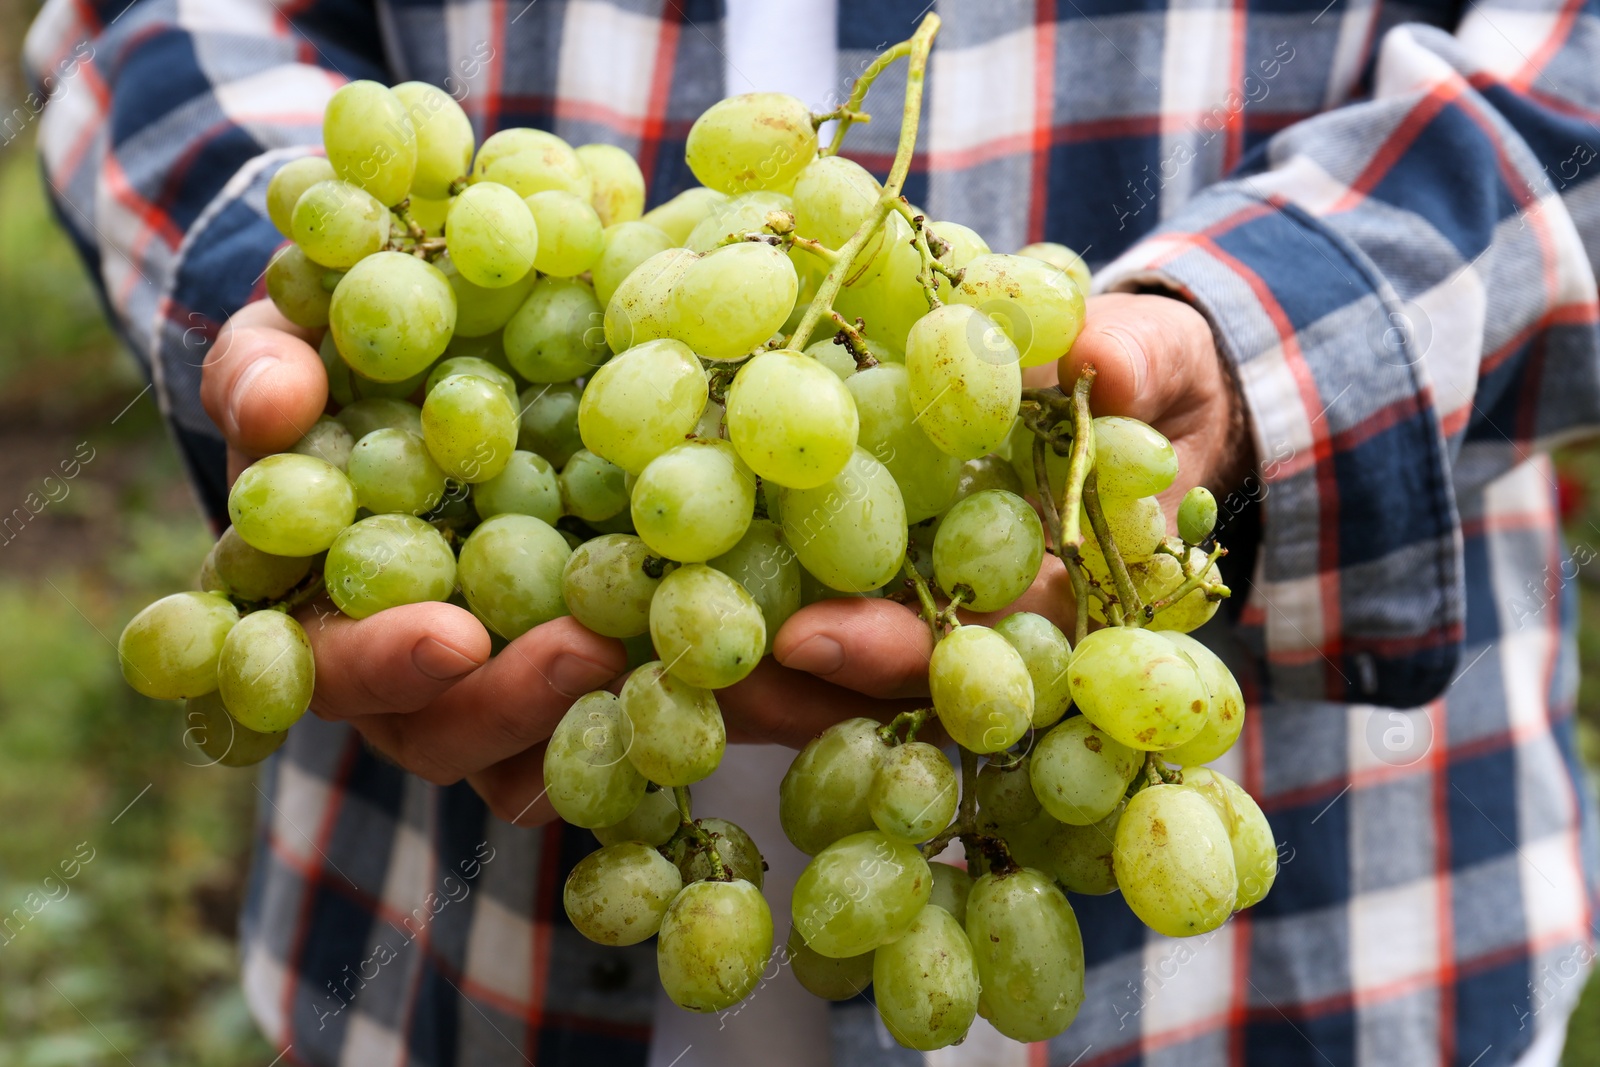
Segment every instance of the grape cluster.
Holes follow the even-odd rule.
[[[479,145],[455,100],[429,85],[352,82],[333,95],[324,122],[325,153],[281,167],[266,193],[271,219],[290,241],[266,271],[270,298],[294,324],[320,330],[333,408],[288,452],[259,459],[233,485],[229,527],[206,560],[199,590],[157,600],[129,623],[118,646],[127,681],[151,697],[187,700],[191,734],[216,762],[246,766],[273,752],[312,699],[315,665],[293,611],[322,592],[353,619],[421,600],[460,602],[505,641],[563,614],[628,646],[632,671],[619,693],[590,692],[566,711],[545,748],[543,779],[556,813],[601,841],[565,883],[565,911],[580,933],[607,946],[657,939],[660,980],[675,1003],[699,1012],[723,1010],[753,992],[774,948],[759,845],[732,821],[694,816],[689,788],[716,770],[727,741],[716,692],[747,677],[800,606],[833,596],[890,597],[919,609],[933,634],[928,707],[881,722],[857,717],[832,726],[800,751],[778,789],[783,832],[811,859],[793,894],[785,960],[808,991],[837,1000],[872,986],[886,1027],[904,1046],[932,1050],[961,1040],[978,1013],[1015,1040],[1045,1040],[1069,1026],[1084,997],[1082,940],[1066,893],[1120,893],[1143,922],[1171,937],[1207,932],[1265,896],[1276,871],[1276,844],[1259,808],[1239,786],[1206,767],[1240,736],[1245,702],[1226,665],[1187,633],[1211,618],[1221,597],[1214,498],[1202,487],[1183,497],[1172,538],[1158,496],[1179,474],[1171,443],[1140,421],[1089,415],[1092,369],[1070,391],[1024,389],[1021,370],[1063,358],[1083,325],[1088,268],[1059,244],[996,255],[970,228],[929,219],[902,199],[935,17],[868,71],[845,106],[823,117],[783,94],[746,94],[712,106],[689,131],[687,161],[702,184],[645,213],[643,176],[627,153],[527,129],[505,129]],[[836,153],[874,76],[900,56],[911,59],[900,150],[887,184]],[[1016,611],[986,627],[957,613],[1002,611],[1031,587],[1047,552],[1065,561],[1077,604],[1073,639],[1042,615]],[[959,839],[966,868],[935,859]]]

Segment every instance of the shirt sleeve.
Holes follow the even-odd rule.
[[[1212,186],[1102,272],[1100,284],[1116,290],[1155,284],[1177,291],[1208,315],[1245,396],[1260,462],[1257,477],[1223,506],[1223,518],[1259,500],[1262,536],[1242,618],[1244,635],[1263,660],[1264,697],[1420,705],[1449,685],[1466,634],[1461,503],[1534,452],[1600,421],[1600,372],[1594,263],[1600,254],[1600,64],[1596,0],[1474,0],[1454,32],[1403,24],[1381,39],[1370,97],[1286,127],[1239,173]]]
[[[348,79],[383,76],[376,17],[368,6],[347,0],[281,5],[265,0],[210,2],[48,0],[27,36],[24,52],[39,118],[38,144],[53,205],[91,272],[117,329],[145,368],[209,512],[225,515],[226,482],[221,438],[199,403],[200,365],[220,323],[262,292],[264,267],[282,240],[264,210],[266,182],[284,161],[319,150],[321,113],[330,94]]]

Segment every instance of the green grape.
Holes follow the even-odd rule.
[[[323,140],[331,166],[340,178],[364,188],[385,205],[397,205],[409,192],[417,167],[417,138],[405,106],[391,90],[375,81],[357,80],[340,87],[329,100],[323,117]]]
[[[725,194],[703,187],[694,187],[687,190],[642,215],[642,221],[654,226],[667,235],[674,246],[683,246],[694,227],[727,200]]]
[[[1220,604],[1219,599],[1210,599],[1202,589],[1195,589],[1157,614],[1148,624],[1149,628],[1171,634],[1175,632],[1187,633],[1196,629],[1214,616]],[[1167,597],[1184,581],[1182,566],[1174,556],[1161,553],[1136,566],[1139,573],[1133,579],[1145,604]],[[1207,565],[1208,554],[1200,548],[1187,548],[1177,539],[1168,538],[1165,544],[1171,551],[1186,554],[1191,570],[1203,574],[1206,583],[1221,583],[1221,576],[1216,564]]]
[[[973,949],[960,923],[946,910],[935,905],[925,906],[902,937],[875,950],[873,968],[874,1000],[885,1027],[901,1046],[926,1051],[943,1048],[963,1040],[976,1015],[980,991]]]
[[[833,339],[824,339],[813,342],[806,347],[805,354],[824,366],[833,373],[842,381],[846,381],[858,371],[856,358],[846,346],[835,343]],[[858,396],[857,403],[859,408],[860,401]],[[785,332],[789,332],[786,324]]]
[[[1090,292],[1091,276],[1088,266],[1078,254],[1065,246],[1051,242],[1037,242],[1018,249],[1016,255],[1037,259],[1050,264],[1067,273],[1077,285],[1080,292],[1086,294]]]
[[[1131,565],[1150,558],[1161,544],[1165,536],[1165,517],[1156,497],[1122,498],[1101,495],[1100,499],[1107,526],[1125,563]],[[1080,510],[1080,525],[1085,537],[1085,558],[1097,571],[1105,569],[1104,558],[1094,537],[1086,510]]]
[[[1199,544],[1207,540],[1215,530],[1218,513],[1217,503],[1213,494],[1203,486],[1195,486],[1187,492],[1180,503],[1177,518],[1177,525],[1180,538],[1188,544]]]
[[[881,723],[865,718],[851,718],[834,724],[808,743],[795,757],[779,786],[779,818],[786,837],[801,851],[812,856],[839,839],[875,827],[869,807],[869,796],[886,744],[877,736]]]
[[[790,489],[815,489],[839,475],[854,453],[859,424],[855,404],[850,391],[835,374],[803,353],[787,349],[761,352],[742,366],[727,393],[726,420],[733,446],[758,475]]]
[[[279,556],[311,556],[326,549],[341,530],[354,521],[357,507],[354,487],[344,473],[321,459],[290,453],[265,456],[242,472],[231,489],[228,501],[229,518],[240,536],[254,548]]]
[[[265,272],[266,290],[274,305],[292,323],[310,329],[327,326],[332,294],[323,284],[326,268],[311,261],[297,245],[289,244],[274,255]]]
[[[590,270],[596,296],[602,305],[608,305],[625,278],[640,265],[652,257],[673,247],[671,238],[651,224],[641,221],[615,223],[605,228],[602,253]]]
[[[626,472],[608,461],[585,450],[581,449],[572,455],[558,477],[564,509],[567,513],[591,523],[605,521],[616,516],[627,508],[629,500]]]
[[[908,371],[899,363],[881,364],[853,375],[845,383],[859,416],[858,445],[884,464],[900,489],[908,523],[916,524],[947,509],[954,497],[962,462],[933,447],[919,425],[911,403]]]
[[[567,614],[561,591],[561,575],[572,550],[559,532],[539,519],[527,515],[500,514],[480,524],[461,546],[457,572],[460,588],[471,610],[493,631],[509,641],[543,623]]]
[[[519,279],[498,288],[485,288],[475,284],[462,275],[449,255],[437,261],[436,265],[447,278],[456,298],[457,318],[453,336],[447,350],[452,354],[466,354],[458,343],[464,339],[486,337],[501,330],[523,304],[538,280],[537,273],[530,270]],[[510,362],[505,361],[502,346],[500,361],[507,370]]]
[[[1015,758],[1004,756],[989,759],[981,769],[976,780],[976,790],[980,814],[987,820],[999,826],[1016,826],[1029,822],[1038,816],[1042,808],[1031,781],[1030,770],[1030,755],[1024,754]]]
[[[1037,495],[1037,489],[1029,490],[1004,456],[997,453],[992,453],[961,464],[954,496],[955,502],[984,490],[1001,490],[1019,495]]]
[[[868,335],[897,354],[897,360],[903,362],[909,333],[913,325],[929,311],[925,292],[915,278],[922,266],[919,253],[910,243],[910,233],[902,234],[897,230],[894,241],[882,251],[879,258],[866,264],[867,270],[882,269],[877,277],[841,288],[834,302],[834,307],[847,321],[864,320],[868,325]],[[898,219],[898,215],[890,215],[891,225]]]
[[[319,458],[342,471],[346,469],[350,453],[354,445],[354,437],[344,424],[330,416],[322,415],[299,441],[290,449],[292,453]]]
[[[657,555],[680,562],[703,562],[731,550],[744,535],[754,513],[756,481],[728,441],[695,438],[673,447],[652,461],[638,477],[631,495],[631,516],[638,534]]]
[[[810,111],[800,99],[781,93],[748,93],[726,98],[711,106],[696,119],[689,132],[685,146],[686,159],[696,178],[709,187],[729,194],[764,189],[786,192],[793,187],[797,176],[816,155],[818,142]]]
[[[271,600],[283,597],[298,585],[309,573],[312,560],[305,557],[288,557],[269,554],[251,546],[230,526],[225,530],[209,552],[202,569],[202,577],[210,576],[214,583],[205,585],[206,590],[224,593],[245,601]]]
[[[793,192],[796,232],[836,250],[846,244],[871,213],[882,191],[876,179],[859,164],[842,156],[830,155],[812,160],[797,177]],[[890,221],[870,238],[857,257],[845,284],[855,286],[872,281],[882,274],[889,258],[885,243],[897,235]],[[921,310],[927,311],[925,299]]]
[[[516,451],[499,474],[474,486],[472,496],[474,509],[481,520],[505,513],[531,515],[553,526],[562,515],[561,497],[557,473],[552,465],[540,455],[526,451]]]
[[[498,386],[514,406],[520,406],[517,384],[512,374],[488,360],[471,356],[451,356],[440,361],[432,367],[423,384],[424,396],[432,392],[437,385],[449,377],[460,374],[472,375],[490,382]]]
[[[701,881],[690,884],[672,901],[662,922],[657,948],[658,976],[665,992],[676,1005],[692,1011],[713,1012],[728,1008],[749,994],[759,982],[772,950],[773,932],[771,913],[759,889],[744,880],[728,882]]]
[[[452,262],[463,277],[477,286],[493,289],[509,286],[524,278],[535,265],[545,244],[543,227],[539,226],[527,203],[506,187],[493,182],[483,182],[469,187],[452,200],[447,216],[445,234]]]
[[[147,606],[130,620],[119,637],[118,650],[123,677],[138,693],[157,699],[178,699],[202,695],[218,688],[218,660],[228,634],[239,621],[239,612],[225,596],[209,592],[182,592],[164,597]]]
[[[713,694],[668,674],[659,660],[633,671],[620,693],[621,708],[632,727],[632,740],[627,756],[646,779],[659,785],[672,787],[689,785],[704,778],[716,769],[724,752],[726,737],[721,713]]]
[[[1064,357],[1082,329],[1085,316],[1084,296],[1070,278],[1057,268],[1036,259],[1012,255],[991,254],[974,258],[963,267],[963,280],[947,297],[954,304],[969,306],[987,314],[1005,330],[1018,350],[1021,367],[1041,366]]]
[[[1139,420],[1116,416],[1101,416],[1094,420],[1096,451],[1095,471],[1101,494],[1126,498],[1153,496],[1162,492],[1172,484],[1178,472],[1178,462],[1175,451],[1165,436]]]
[[[393,92],[405,109],[416,138],[416,169],[410,185],[412,196],[441,201],[449,197],[452,183],[467,174],[471,166],[475,142],[471,121],[453,97],[436,86],[424,82],[408,81],[395,86]]]
[[[834,959],[821,955],[807,945],[796,927],[792,925],[785,950],[785,955],[791,972],[802,987],[819,998],[832,1001],[849,1000],[861,994],[873,980],[873,951],[841,959]]]
[[[870,814],[877,828],[891,838],[913,842],[927,841],[946,828],[954,817],[959,799],[959,788],[956,772],[942,752],[930,743],[913,741],[891,748],[882,754],[868,800]]]
[[[293,239],[293,211],[302,194],[313,185],[325,181],[334,181],[336,177],[332,166],[324,156],[312,155],[290,160],[277,170],[269,181],[266,196],[266,204],[270,220],[281,235]]]
[[[309,260],[328,268],[346,270],[383,248],[390,236],[391,215],[384,205],[362,188],[344,181],[330,180],[316,183],[305,190],[296,203],[292,215],[292,238]]]
[[[546,190],[560,190],[574,194],[587,203],[593,193],[593,182],[574,149],[563,139],[546,131],[527,128],[510,128],[488,137],[478,151],[470,179],[474,182],[491,181],[510,187],[522,198]]]
[[[1049,869],[1054,861],[1052,838],[1064,826],[1042,810],[1035,818],[1024,823],[994,828],[1004,839],[1013,861],[1020,866],[1043,870]]]
[[[1143,751],[1173,748],[1196,736],[1207,720],[1209,698],[1206,687],[1192,660],[1163,634],[1139,628],[1111,627],[1090,633],[1072,653],[1068,675],[1074,701],[1084,716],[1122,744]]]
[[[363,437],[352,450],[348,465],[348,475],[355,488],[358,505],[375,514],[421,515],[431,511],[443,498],[446,487],[445,474],[433,460],[422,438],[405,430],[380,429]]]
[[[767,191],[754,191],[734,196],[697,224],[684,243],[692,251],[703,254],[722,244],[741,238],[746,234],[764,232],[768,215],[774,212],[793,212],[793,200],[782,193]]]
[[[930,236],[930,247],[934,236],[943,240],[950,246],[943,255],[937,257],[941,263],[953,270],[959,270],[980,257],[989,255],[992,250],[977,232],[963,225],[947,221],[930,221],[924,224]],[[941,300],[950,301],[951,285],[944,275],[936,275],[936,291]]]
[[[640,474],[656,458],[692,434],[707,404],[709,383],[697,357],[685,344],[669,339],[658,339],[630,348],[601,366],[587,383],[579,405],[579,429],[586,447],[631,473]]]
[[[820,851],[803,871],[792,894],[792,918],[807,944],[820,954],[833,958],[854,956],[888,943],[905,933],[929,899],[933,879],[928,865],[915,846],[873,830],[841,838]]]
[[[328,383],[328,398],[342,408],[352,403],[355,399],[353,387],[354,376],[348,365],[339,353],[331,331],[325,332],[318,348],[319,356],[324,368]]]
[[[1070,643],[1062,632],[1046,618],[1032,613],[1018,612],[1007,616],[994,627],[1021,655],[1034,686],[1034,701],[1032,727],[1042,729],[1058,721],[1065,713],[1071,699],[1067,671],[1071,653]]]
[[[747,676],[760,660],[766,645],[765,624],[759,608],[743,587],[723,573],[702,564],[687,564],[663,578],[650,607],[650,636],[671,674],[703,690],[727,687]]]
[[[972,610],[984,612],[1000,609],[1025,593],[1038,573],[1044,551],[1043,529],[1035,511],[1020,497],[996,489],[977,493],[955,504],[940,521],[932,550],[936,580],[948,596],[960,588],[970,591],[963,603]]]
[[[1188,656],[1198,671],[1209,698],[1206,722],[1199,732],[1189,741],[1163,752],[1162,757],[1165,762],[1184,767],[1192,767],[1215,760],[1231,748],[1241,733],[1244,723],[1246,706],[1239,684],[1222,660],[1204,644],[1183,633],[1163,631],[1162,635]]]
[[[592,290],[584,281],[568,278],[542,278],[504,328],[503,339],[506,355],[516,373],[530,382],[562,382],[589,375],[609,358],[603,327],[604,314]]]
[[[443,235],[444,223],[448,213],[449,199],[430,199],[413,194],[409,199],[409,206],[406,212],[410,219],[423,229],[427,235],[437,237]]]
[[[802,566],[800,575],[801,585],[801,602],[804,607],[824,600],[850,598],[873,599],[883,598],[889,590],[888,585],[858,592],[836,590],[825,585]]]
[[[582,389],[571,383],[535,384],[522,392],[520,398],[520,429],[517,448],[542,455],[558,468],[565,467],[574,454],[583,449],[578,423],[578,414]]]
[[[1035,795],[1052,817],[1065,824],[1082,826],[1097,823],[1115,809],[1144,761],[1142,753],[1116,740],[1083,717],[1074,716],[1043,735],[1031,755],[1030,778]]]
[[[783,489],[779,495],[783,535],[807,571],[831,589],[855,594],[876,589],[891,580],[900,571],[907,544],[905,506],[889,469],[862,449],[857,447],[843,470],[830,481],[811,489]]]
[[[782,624],[801,607],[801,568],[794,553],[783,540],[781,528],[769,519],[754,519],[736,545],[727,552],[708,561],[708,565],[734,579],[750,593],[760,609],[765,623],[767,638],[764,653],[770,653],[776,635]]]
[[[311,646],[298,622],[282,611],[268,610],[251,612],[234,625],[223,642],[216,670],[217,690],[230,716],[242,725],[259,733],[274,733],[288,729],[308,709],[314,689],[315,669]]]
[[[429,368],[423,370],[408,378],[395,382],[378,382],[360,375],[353,370],[349,371],[348,380],[352,402],[357,399],[395,399],[408,400],[422,388],[428,376]]]
[[[512,377],[520,390],[528,384],[516,375],[504,351],[502,334],[497,331],[473,337],[461,335],[459,327],[446,350],[445,359],[467,358],[480,360],[498,368]],[[524,283],[531,287],[534,279],[524,279]],[[495,291],[479,290],[486,293]]]
[[[759,241],[723,246],[691,262],[671,290],[667,311],[669,333],[708,359],[738,359],[765,343],[782,327],[795,303],[799,281],[790,260],[778,249]]]
[[[535,220],[540,238],[534,265],[542,274],[560,277],[572,277],[590,269],[599,260],[604,248],[604,228],[599,216],[586,200],[561,190],[546,190],[527,197],[525,203]]]
[[[758,889],[762,888],[766,865],[755,842],[742,828],[731,822],[716,818],[696,819],[696,824],[712,838],[714,849],[725,870],[732,878],[747,881]],[[685,882],[713,880],[714,872],[708,849],[700,848],[690,850],[680,863]]]
[[[343,407],[335,418],[347,431],[355,442],[380,429],[395,429],[410,432],[420,437],[422,433],[421,410],[416,405],[404,400],[389,398],[373,398],[356,401]]]
[[[591,205],[606,227],[638,220],[643,213],[646,194],[646,183],[638,164],[626,150],[611,144],[593,143],[576,147],[575,152],[592,181]]]
[[[339,352],[354,371],[380,382],[400,381],[424,371],[444,352],[457,317],[454,293],[447,279],[434,265],[402,252],[379,252],[360,261],[343,278],[334,293],[330,310],[330,324]]]
[[[1277,844],[1269,823],[1255,800],[1236,782],[1209,768],[1189,768],[1184,771],[1182,787],[1199,791],[1212,806],[1228,834],[1238,881],[1238,892],[1234,910],[1238,911],[1253,906],[1266,896],[1276,878],[1278,862]]]
[[[918,424],[940,450],[965,461],[993,451],[1009,433],[1021,399],[1021,377],[1016,348],[1008,336],[980,310],[950,303],[926,314],[914,324],[906,343],[906,358],[912,406],[918,413]]]
[[[938,906],[948,913],[959,923],[964,924],[967,904],[973,882],[967,871],[944,862],[930,861],[929,866],[932,879],[932,889],[928,906]]]
[[[1000,635],[985,626],[963,625],[937,643],[929,663],[929,682],[934,707],[949,736],[963,747],[980,754],[997,752],[1016,743],[1029,728],[1034,701],[1031,680],[1021,655]]]
[[[675,288],[699,257],[684,248],[670,248],[643,261],[617,285],[603,312],[604,340],[611,350],[618,353],[643,342],[669,336],[671,297]]]
[[[423,438],[431,455],[446,475],[470,483],[484,482],[494,477],[504,469],[514,451],[518,433],[517,411],[503,389],[493,381],[459,373],[440,382],[426,396],[422,409]]]
[[[350,618],[363,619],[388,608],[405,604],[448,600],[455,588],[456,559],[449,545],[435,527],[410,514],[379,514],[361,520],[344,530],[330,547],[324,567],[327,592],[338,608]]]
[[[565,567],[562,583],[564,598],[572,615],[587,628],[604,636],[622,638],[639,636],[648,632],[649,605],[661,580],[646,570],[653,553],[638,537],[626,534],[606,534],[585,542],[574,550]],[[662,574],[659,561],[655,566],[656,575]]]
[[[671,902],[683,888],[683,880],[676,866],[653,848],[640,842],[628,841],[604,847],[580,860],[569,874],[563,892],[564,910],[576,929],[591,941],[608,946],[634,945],[655,935]]]
[[[1004,873],[992,872],[976,880],[969,898],[965,928],[975,955],[981,992],[978,1010],[1001,1034],[1020,1042],[1046,1041],[1064,1031],[1072,1022],[1084,1000],[1084,962],[1082,940],[1075,914],[1061,891],[1039,870],[1024,868]]]
[[[586,828],[610,826],[627,817],[636,808],[645,793],[646,783],[625,756],[631,740],[631,728],[616,696],[602,690],[581,696],[565,713],[548,740],[543,761],[543,778],[546,794],[557,814],[571,825]]]
[[[214,764],[236,768],[258,764],[282,745],[287,736],[287,731],[260,733],[240,725],[228,714],[219,694],[213,692],[187,699],[184,720],[187,726],[182,737],[186,746],[192,742]]]
[[[1120,803],[1103,820],[1086,826],[1060,825],[1048,838],[1049,859],[1048,869],[1062,886],[1071,892],[1087,895],[1105,895],[1118,890],[1114,867],[1114,846],[1116,829],[1124,808]]]
[[[1181,785],[1154,785],[1141,790],[1129,800],[1115,832],[1113,864],[1119,888],[1133,913],[1150,928],[1169,937],[1185,937],[1205,933],[1222,925],[1235,908],[1238,890],[1234,853],[1226,827],[1210,801],[1200,791]]]
[[[668,790],[647,791],[632,812],[621,821],[605,827],[594,827],[593,833],[601,845],[612,845],[625,841],[636,841],[657,848],[665,844],[679,828],[681,818],[672,791]]]

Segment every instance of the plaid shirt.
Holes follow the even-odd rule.
[[[1545,447],[1600,420],[1594,263],[1600,256],[1600,68],[1597,0],[937,0],[946,25],[934,53],[920,154],[906,191],[935,216],[973,225],[999,250],[1046,238],[1086,250],[1104,288],[1155,284],[1181,292],[1208,315],[1246,398],[1262,467],[1222,511],[1235,542],[1256,546],[1233,619],[1206,634],[1234,665],[1254,709],[1229,768],[1260,800],[1283,847],[1282,875],[1266,901],[1210,936],[1175,943],[1144,931],[1117,896],[1075,899],[1090,963],[1087,1005],[1070,1031],[1045,1047],[967,1048],[969,1061],[1093,1065],[1507,1065],[1567,1016],[1591,959],[1596,843],[1574,743],[1573,575],[1595,551],[1562,546]],[[218,323],[253,296],[278,237],[264,215],[264,187],[274,169],[318,141],[321,106],[345,78],[424,79],[449,88],[483,134],[511,124],[552,128],[573,142],[611,140],[639,156],[656,203],[689,184],[682,143],[693,116],[723,95],[719,5],[710,0],[388,0],[151,0],[129,4],[50,0],[26,46],[45,112],[38,139],[58,207],[158,396],[213,515],[225,495],[222,445],[198,402],[199,363]],[[245,930],[245,983],[258,1020],[294,1061],[312,1064],[643,1063],[654,997],[651,946],[601,950],[576,935],[558,904],[564,873],[594,842],[557,822],[531,831],[496,823],[465,785],[437,789],[371,757],[349,729],[308,718],[267,768]],[[873,0],[840,17],[841,85],[883,44],[906,37],[925,0]],[[884,1043],[860,1000],[831,1011],[835,1063],[921,1063]],[[852,154],[882,172],[893,150],[893,121],[852,131]],[[892,116],[904,75],[885,75],[868,104]]]

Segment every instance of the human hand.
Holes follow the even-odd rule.
[[[348,721],[380,753],[431,783],[448,784],[465,778],[500,818],[531,826],[555,817],[542,789],[543,744],[575,697],[604,687],[626,668],[621,643],[591,633],[569,618],[557,619],[520,636],[491,660],[490,635],[470,612],[447,603],[419,603],[386,610],[362,620],[349,619],[323,600],[297,613],[313,649],[317,676],[311,711],[324,719]],[[324,412],[328,381],[314,345],[317,333],[289,324],[267,300],[242,308],[224,328],[203,366],[201,396],[206,409],[228,441],[230,482],[254,457],[290,448]]]

